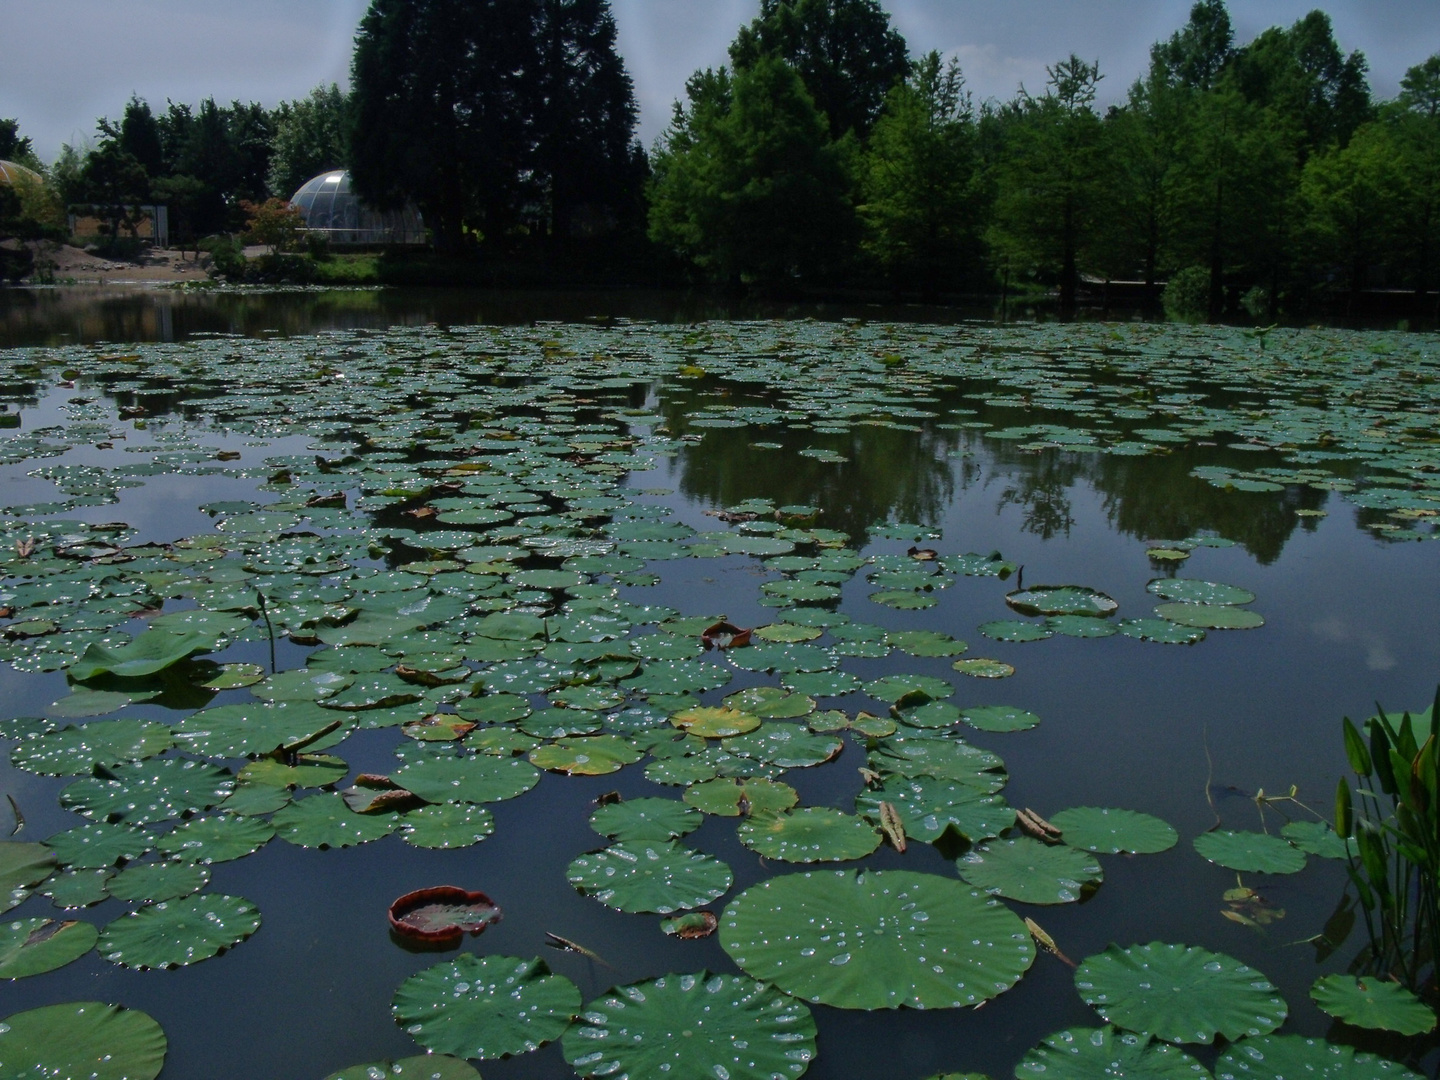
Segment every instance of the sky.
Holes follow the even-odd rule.
[[[192,104],[204,99],[256,101],[269,107],[334,81],[346,87],[353,36],[369,0],[0,0],[0,21],[6,46],[0,69],[0,117],[15,117],[43,160],[53,160],[62,145],[94,137],[97,116],[119,117],[132,92],[162,111],[167,100]],[[1146,64],[1150,45],[1185,24],[1192,0],[881,0],[915,56],[933,50],[958,58],[974,99],[1010,99],[1021,85],[1038,92],[1046,81],[1045,67],[1073,52],[1101,66],[1100,106],[1119,101]],[[686,79],[695,69],[722,64],[737,28],[757,14],[760,0],[612,0],[622,54],[633,79],[641,114],[639,134],[647,148],[663,130]],[[1239,45],[1271,26],[1291,24],[1318,5],[1330,14],[1342,51],[1361,50],[1369,60],[1371,89],[1378,98],[1394,97],[1405,69],[1440,51],[1440,0],[1230,0],[1229,9]]]

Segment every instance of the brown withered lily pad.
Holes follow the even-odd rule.
[[[391,927],[396,933],[407,938],[432,943],[457,942],[465,933],[478,934],[502,917],[501,909],[484,893],[447,885],[418,890],[401,896],[390,905],[388,916]]]
[[[740,628],[726,621],[720,621],[710,626],[702,632],[701,639],[706,648],[726,649],[743,647],[749,645],[753,630]]]
[[[353,812],[367,814],[378,814],[408,810],[423,804],[424,800],[397,784],[386,776],[374,774],[362,774],[357,776],[354,785],[341,793],[346,804]]]
[[[665,934],[683,939],[696,939],[708,937],[713,934],[718,925],[718,918],[709,910],[699,910],[685,913],[661,920],[661,929]]]
[[[461,738],[476,727],[476,723],[465,720],[454,714],[434,714],[417,721],[403,725],[402,730],[407,737],[422,741],[453,741]]]

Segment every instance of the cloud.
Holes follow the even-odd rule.
[[[1383,634],[1368,629],[1355,631],[1336,615],[1312,624],[1310,630],[1314,635],[1322,640],[1336,644],[1357,643],[1364,649],[1367,668],[1373,671],[1390,671],[1399,664]]]

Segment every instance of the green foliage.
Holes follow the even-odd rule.
[[[1210,272],[1204,267],[1190,266],[1173,274],[1167,283],[1163,293],[1163,303],[1167,317],[1176,322],[1198,322],[1204,319],[1209,309]]]
[[[1440,947],[1440,795],[1437,791],[1437,763],[1440,759],[1440,743],[1436,739],[1435,718],[1440,712],[1440,690],[1428,713],[1403,713],[1397,723],[1383,711],[1366,721],[1363,735],[1347,717],[1343,722],[1346,756],[1359,781],[1353,793],[1342,779],[1336,799],[1336,832],[1346,841],[1350,879],[1356,888],[1370,943],[1364,966],[1378,975],[1395,977],[1413,991],[1434,987]]]
[[[329,87],[315,87],[308,97],[280,103],[273,115],[274,131],[266,182],[272,196],[287,200],[306,180],[323,172],[347,168],[348,162],[348,98],[333,82]]]

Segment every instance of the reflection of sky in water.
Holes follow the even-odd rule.
[[[1172,523],[1234,520],[1249,546],[1195,550],[1173,573],[1247,587],[1268,624],[1256,632],[1215,632],[1195,647],[1153,645],[1119,637],[1004,645],[979,635],[978,623],[1013,617],[1002,600],[1016,581],[958,577],[929,611],[898,612],[871,602],[863,571],[844,584],[842,607],[856,622],[946,632],[969,642],[968,657],[997,657],[1018,669],[1005,681],[966,679],[941,658],[846,659],[844,668],[864,680],[898,672],[936,676],[956,686],[956,704],[1022,706],[1043,718],[1034,731],[969,739],[1004,756],[1011,775],[1007,801],[1047,816],[1072,805],[1117,805],[1159,814],[1180,831],[1181,844],[1160,856],[1102,859],[1107,882],[1088,904],[1029,910],[1070,956],[1082,959],[1113,941],[1187,941],[1241,956],[1279,984],[1296,1017],[1286,1031],[1323,1035],[1325,1021],[1304,1003],[1317,969],[1308,950],[1273,947],[1317,933],[1339,894],[1344,873],[1334,864],[1315,864],[1298,877],[1259,883],[1287,917],[1265,940],[1220,918],[1221,893],[1235,877],[1199,859],[1189,841],[1214,824],[1205,782],[1228,828],[1259,827],[1250,793],[1298,787],[1305,802],[1326,807],[1344,766],[1338,718],[1368,716],[1375,700],[1400,709],[1428,704],[1440,666],[1432,599],[1440,594],[1440,569],[1430,544],[1381,544],[1361,529],[1344,499],[1315,495],[1331,514],[1298,528],[1291,504],[1266,494],[1211,493],[1187,482],[1190,460],[1026,454],[969,432],[943,431],[916,453],[913,438],[856,427],[850,467],[811,465],[829,486],[816,495],[832,521],[871,514],[930,518],[943,530],[942,553],[998,551],[1023,567],[1025,584],[1088,584],[1116,598],[1120,616],[1148,616],[1157,602],[1144,585],[1164,572],[1145,557],[1145,539],[1176,539]],[[151,1011],[167,1027],[175,1076],[271,1076],[308,1080],[350,1063],[416,1052],[389,1016],[390,994],[405,977],[450,954],[412,954],[390,944],[382,912],[400,892],[445,881],[486,890],[505,908],[505,919],[463,949],[544,958],[592,998],[611,985],[670,971],[732,970],[716,938],[691,943],[661,937],[653,917],[621,915],[575,893],[563,881],[568,860],[601,844],[585,823],[600,793],[677,796],[634,769],[588,780],[546,776],[532,794],[495,806],[496,835],[461,853],[418,851],[393,838],[343,852],[305,852],[275,841],[255,857],[216,867],[212,890],[248,897],[266,918],[260,933],[222,959],[161,975],[124,971],[93,955],[45,979],[0,987],[0,1014],[52,1001],[104,998]],[[1023,1051],[1052,1030],[1094,1023],[1061,965],[1044,956],[1017,988],[982,1010],[865,1014],[817,1008],[821,1055],[806,1076],[837,1080],[975,1069],[1006,1076]],[[665,505],[700,532],[727,529],[704,510],[789,491],[800,470],[792,453],[752,451],[756,438],[828,446],[812,435],[709,428],[700,442],[625,480],[636,503]],[[173,473],[121,491],[121,502],[62,513],[94,522],[126,519],[147,541],[215,531],[198,504],[220,500],[276,501],[252,479]],[[626,599],[762,625],[778,613],[760,604],[759,584],[777,577],[754,559],[733,556],[653,563],[660,585],[623,589]],[[805,805],[852,806],[864,753],[852,743],[835,766],[787,773]],[[728,861],[737,879],[716,912],[740,889],[788,868],[762,863],[736,840],[733,820],[709,819],[687,842]],[[54,804],[55,782],[13,771],[0,761],[0,789],[15,793],[31,823],[23,838],[41,838],[74,822]],[[301,435],[264,447],[195,426],[187,431],[204,449],[242,452],[226,469],[257,467],[270,455],[316,452]],[[34,713],[66,692],[62,675],[22,679],[5,668],[0,683],[14,709]],[[355,771],[390,772],[395,731],[353,735],[340,752]],[[487,1079],[572,1075],[556,1047],[484,1068]],[[177,420],[144,433],[116,420],[129,437],[113,453],[83,446],[39,464],[111,464],[122,450],[183,429]],[[0,470],[0,502],[52,501],[57,489],[16,469]],[[933,846],[915,844],[904,857],[884,849],[867,865],[954,874]],[[24,432],[66,420],[58,405],[80,391],[58,390],[24,413]],[[546,931],[586,944],[616,967],[542,948]],[[776,679],[740,670],[715,697]],[[266,662],[265,647],[247,643],[223,658]],[[864,553],[904,554],[906,540],[875,540]],[[80,916],[102,924],[124,909],[112,901]],[[281,643],[281,667],[301,664],[305,650]],[[127,715],[175,719],[160,707],[136,705]],[[247,699],[233,690],[217,703]]]

